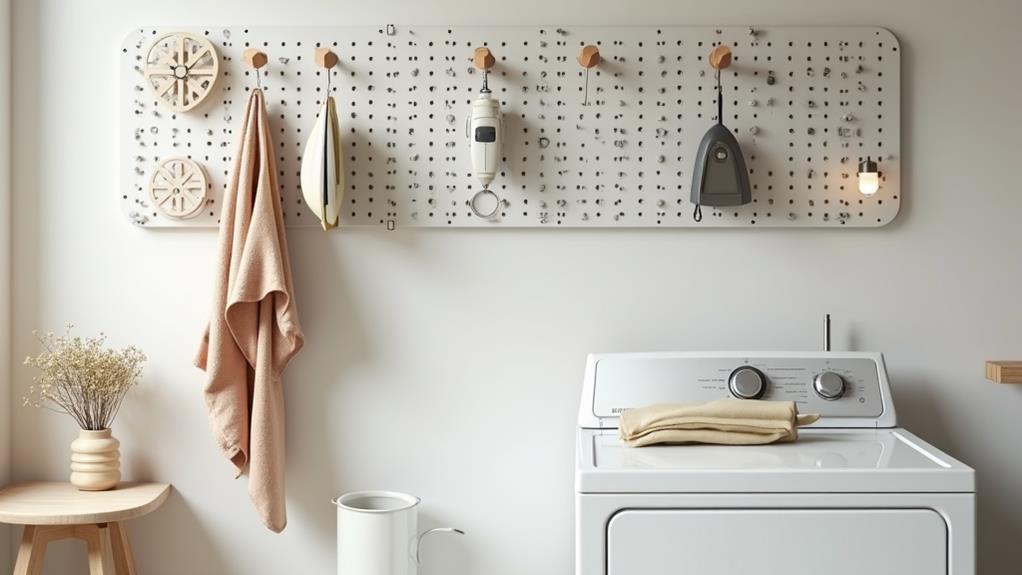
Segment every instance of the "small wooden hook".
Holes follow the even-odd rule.
[[[335,67],[338,63],[339,60],[337,55],[333,51],[328,48],[316,48],[315,53],[315,61],[318,66],[328,69]]]
[[[475,49],[473,59],[474,66],[481,70],[488,70],[494,66],[495,62],[495,58],[489,48],[485,47],[480,47]]]
[[[268,56],[263,52],[251,48],[244,51],[243,58],[246,63],[250,68],[259,69],[263,67],[268,63]]]
[[[726,45],[720,45],[711,52],[709,56],[709,60],[710,64],[714,69],[721,70],[728,68],[732,63],[732,52],[730,47]]]
[[[577,60],[582,67],[588,69],[592,68],[598,65],[602,60],[598,47],[594,45],[585,45],[579,53]]]

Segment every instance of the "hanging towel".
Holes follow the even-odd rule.
[[[627,446],[636,447],[666,443],[697,443],[749,445],[796,441],[798,426],[811,424],[819,419],[819,415],[799,415],[795,403],[791,401],[771,401],[722,399],[702,404],[661,404],[623,411],[619,420],[619,434]]]
[[[284,401],[280,374],[305,343],[295,304],[274,153],[263,93],[253,89],[248,102],[229,184],[225,190],[220,217],[218,257],[214,286],[213,310],[195,362],[208,376],[205,397],[217,445],[236,470],[236,477],[248,470],[248,489],[251,500],[266,527],[278,533],[286,526],[284,471]]]

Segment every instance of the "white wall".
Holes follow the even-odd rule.
[[[11,4],[9,0],[0,0],[0,46],[2,50],[0,76],[0,373],[10,373],[11,329],[10,307],[11,301],[11,191],[10,149],[11,133],[11,67],[12,59],[10,55],[11,39]],[[0,482],[6,483],[10,480],[11,461],[10,378],[6,376],[0,386]],[[10,551],[6,545],[0,545],[0,566],[10,561]],[[0,541],[10,536],[10,529],[3,526],[0,530]]]
[[[820,314],[835,313],[835,347],[886,351],[903,423],[979,470],[981,573],[1014,573],[1022,524],[1021,387],[999,386],[983,380],[983,360],[1022,355],[1019,160],[1022,4],[1015,0],[859,0],[733,0],[729,2],[522,0],[491,15],[456,0],[361,2],[179,0],[174,2],[15,0],[15,206],[14,356],[34,351],[30,331],[74,321],[82,332],[107,331],[116,344],[138,343],[151,357],[144,386],[129,400],[116,427],[128,476],[173,481],[177,493],[161,512],[130,525],[141,570],[152,575],[190,573],[332,573],[334,556],[332,495],[358,488],[402,489],[424,497],[425,522],[459,525],[470,533],[463,541],[433,541],[423,574],[568,574],[572,568],[572,464],[574,417],[585,352],[599,350],[818,348]],[[116,209],[117,46],[129,28],[147,24],[324,24],[463,24],[482,23],[869,24],[889,27],[903,42],[904,208],[895,224],[880,230],[537,230],[341,231],[293,230],[290,241],[308,346],[287,374],[290,526],[282,536],[264,531],[210,440],[201,394],[203,375],[189,365],[206,314],[215,234],[133,229]],[[14,475],[20,479],[65,476],[71,420],[18,407],[14,411]],[[77,573],[71,553],[51,553],[46,573]],[[31,374],[20,366],[13,369],[13,398],[18,401]]]

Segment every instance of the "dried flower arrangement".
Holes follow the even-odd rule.
[[[127,392],[138,383],[146,357],[142,351],[132,345],[121,350],[104,347],[106,336],[101,333],[95,337],[84,338],[70,335],[73,326],[68,325],[61,336],[50,332],[43,335],[34,332],[44,350],[36,356],[26,358],[25,364],[36,368],[41,372],[34,378],[23,405],[44,408],[73,417],[83,430],[107,430],[116,416]]]

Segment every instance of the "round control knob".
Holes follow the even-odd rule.
[[[833,372],[823,372],[814,377],[813,387],[816,393],[822,398],[826,400],[835,400],[841,397],[844,392],[844,381],[841,376]]]
[[[766,389],[766,378],[764,374],[756,368],[749,366],[743,366],[736,369],[730,374],[728,383],[730,391],[735,397],[742,399],[759,399],[764,393]]]

